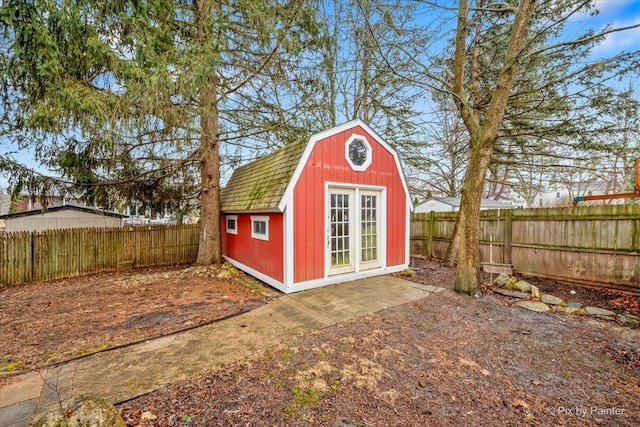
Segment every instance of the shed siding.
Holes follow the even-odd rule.
[[[361,127],[358,126],[317,142],[300,176],[293,194],[294,206],[294,279],[296,283],[324,277],[325,262],[324,251],[326,240],[324,227],[325,221],[325,183],[329,182],[368,186],[386,187],[387,207],[386,226],[387,230],[386,253],[386,266],[400,265],[406,262],[406,212],[407,202],[401,177],[396,165],[394,157]],[[355,133],[366,137],[372,149],[372,162],[366,171],[361,172],[352,170],[345,158],[345,144],[348,138]]]
[[[279,213],[248,213],[246,214],[237,214],[237,234],[230,234],[226,232],[226,218],[224,214],[221,222],[222,242],[223,255],[250,267],[282,283],[284,278],[283,267],[283,215]],[[251,237],[251,216],[269,216],[269,222],[268,241],[257,239]]]

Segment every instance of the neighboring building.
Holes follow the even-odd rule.
[[[51,229],[80,228],[95,227],[117,227],[122,226],[125,215],[89,208],[69,205],[51,207],[46,210],[36,210],[0,215],[0,221],[4,221],[5,227],[4,231],[8,232],[21,231],[41,231]]]
[[[11,197],[10,195],[3,192],[1,188],[0,189],[0,215],[2,215],[8,213],[10,208],[11,202]]]
[[[294,143],[235,170],[221,196],[223,256],[234,265],[286,293],[402,270],[409,264],[409,215],[411,204],[409,192],[397,153],[363,121],[356,120],[312,136],[308,141]]]
[[[574,184],[570,189],[565,186],[558,186],[555,191],[549,191],[541,194],[536,200],[534,204],[535,207],[549,207],[572,206],[574,197],[579,196],[593,196],[617,193],[612,190],[607,182],[601,181],[579,184]],[[582,204],[623,204],[628,202],[628,199],[611,199],[600,201],[590,201]]]
[[[47,194],[44,198],[45,203],[43,203],[42,196],[39,195],[33,196],[28,193],[24,192],[20,195],[20,200],[15,202],[13,209],[17,212],[40,211],[38,210],[67,205],[81,206],[82,208],[86,204],[79,200],[69,196],[65,196],[57,194]]]
[[[458,211],[460,206],[460,197],[444,197],[442,198],[433,198],[427,199],[417,205],[414,210],[415,213],[427,213],[433,211],[439,212],[446,211]],[[490,199],[483,199],[481,201],[481,210],[498,209],[512,209],[513,205],[509,203]]]

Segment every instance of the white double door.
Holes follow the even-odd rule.
[[[327,198],[327,218],[328,226],[327,233],[328,275],[342,274],[375,268],[381,266],[381,235],[382,191],[357,188],[349,188],[329,187]]]

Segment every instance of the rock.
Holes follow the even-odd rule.
[[[405,277],[412,277],[416,275],[417,274],[415,270],[410,268],[407,268],[401,272],[401,275]]]
[[[554,296],[549,294],[543,294],[540,298],[541,301],[547,304],[563,306],[567,306],[566,302],[560,298]]]
[[[238,277],[241,273],[234,267],[233,266],[224,269],[218,273],[216,277],[219,279],[226,279]]]
[[[583,308],[583,304],[579,302],[568,302],[567,306],[571,308],[575,308],[579,309]]]
[[[533,298],[540,298],[540,295],[539,288],[533,285],[531,285],[530,293]]]
[[[507,296],[522,299],[528,299],[530,298],[529,294],[522,292],[511,290],[504,289],[500,288],[495,288],[492,292]]]
[[[528,301],[519,301],[514,304],[525,309],[537,312],[545,312],[550,310],[549,306],[543,303],[544,302]]]
[[[517,278],[513,277],[509,278],[511,279],[508,279],[504,286],[503,285],[504,289],[511,290],[515,289],[514,286],[519,280]]]
[[[499,287],[503,287],[511,277],[508,274],[502,273],[492,282],[497,286]]]
[[[623,324],[627,324],[636,325],[640,323],[636,318],[633,318],[636,316],[618,314],[617,317],[617,321]]]
[[[119,415],[115,407],[104,399],[91,396],[84,396],[63,401],[60,407],[50,411],[43,415],[33,426],[38,427],[126,427],[125,423]]]
[[[140,421],[150,420],[152,421],[157,419],[157,416],[152,413],[150,411],[146,411],[141,413]]]
[[[528,409],[529,407],[529,406],[526,402],[521,399],[517,399],[517,398],[513,401],[512,405],[513,407],[518,408]]]
[[[523,292],[527,293],[531,291],[532,286],[531,284],[523,280],[519,281],[513,285],[513,289]]]
[[[567,307],[556,305],[555,307],[554,305],[554,310],[562,312],[569,315],[585,315],[586,311],[585,310],[581,308],[571,307],[567,306]]]
[[[596,307],[591,307],[589,306],[585,308],[585,309],[588,314],[593,316],[596,317],[608,320],[616,320],[616,313],[613,312],[608,310]]]

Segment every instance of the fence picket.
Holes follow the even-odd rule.
[[[132,268],[189,263],[195,262],[197,252],[192,249],[198,246],[199,224],[183,225],[101,228],[50,230],[39,232],[22,232],[0,233],[0,285],[4,286],[37,281],[50,280],[87,274],[118,270],[123,264]]]
[[[573,208],[517,209],[506,211],[480,211],[480,260],[484,262],[512,264],[515,271],[528,274],[607,288],[616,288],[640,293],[640,204],[589,206]],[[443,259],[451,237],[456,218],[457,212],[433,212],[429,214],[413,214],[411,221],[411,254]]]

